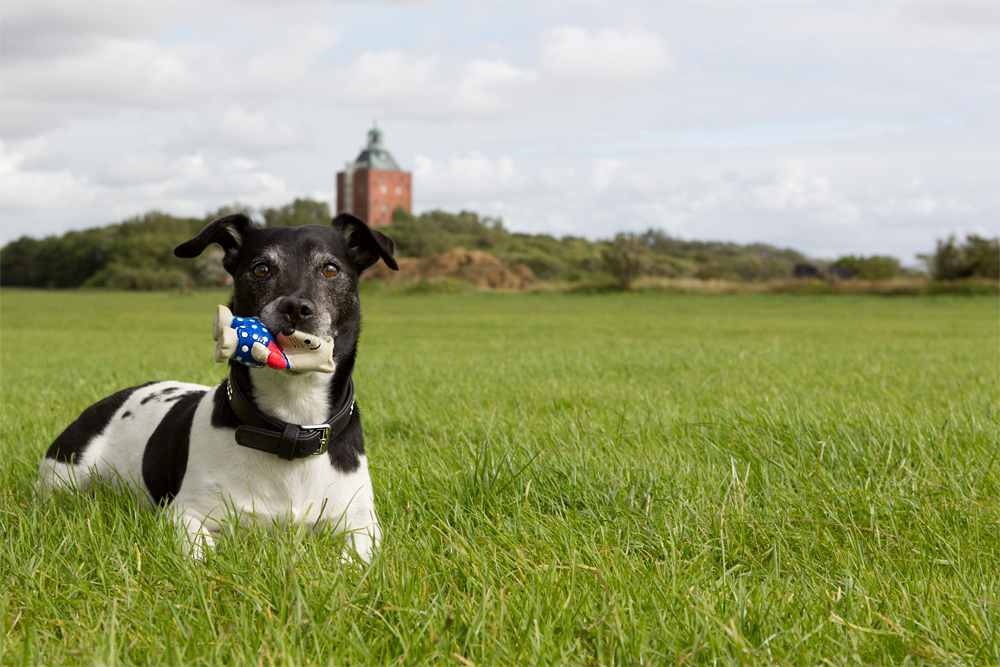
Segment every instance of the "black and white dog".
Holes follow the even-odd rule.
[[[177,382],[155,382],[121,391],[87,408],[52,444],[40,466],[39,488],[86,487],[95,478],[138,493],[153,506],[165,508],[185,535],[185,549],[197,556],[213,544],[226,521],[306,524],[345,532],[358,555],[368,561],[381,538],[363,444],[360,416],[354,405],[353,370],[360,325],[360,304],[357,291],[360,273],[380,259],[396,270],[393,241],[353,216],[341,213],[329,226],[257,228],[247,216],[238,214],[219,218],[173,251],[178,257],[195,258],[214,242],[225,250],[223,265],[235,280],[230,307],[235,315],[259,317],[275,337],[293,329],[334,338],[334,373],[298,373],[267,368],[253,369],[231,361],[229,378],[214,388]]]

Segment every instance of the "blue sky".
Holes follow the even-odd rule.
[[[414,173],[414,208],[467,209],[502,218],[511,230],[600,238],[655,227],[682,238],[769,242],[826,258],[848,253],[895,255],[909,264],[948,233],[998,234],[1000,208],[1000,4],[993,2],[686,2],[348,3],[226,3],[4,2],[0,28],[0,241],[110,223],[152,209],[199,216],[224,204],[281,205],[300,195],[333,200],[334,173],[356,155],[374,118],[398,163]]]

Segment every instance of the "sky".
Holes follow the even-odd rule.
[[[260,207],[283,205],[300,196],[334,202],[335,173],[357,156],[374,121],[396,161],[413,175],[413,210],[468,210],[502,219],[508,230],[598,238],[655,228],[684,239],[766,242],[825,259],[847,254],[888,254],[910,265],[950,233],[1000,234],[1000,2],[749,1],[392,3],[250,2],[4,2],[0,6],[0,242],[104,225],[154,209],[181,216],[200,216],[234,202]]]

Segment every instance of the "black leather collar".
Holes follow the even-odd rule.
[[[236,429],[235,440],[242,446],[274,454],[285,461],[325,454],[330,440],[340,434],[352,417],[355,400],[353,380],[349,377],[344,398],[324,424],[300,425],[282,421],[264,413],[247,398],[232,372],[227,380],[227,394],[230,405],[242,424]]]

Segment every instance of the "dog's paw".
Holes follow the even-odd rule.
[[[34,492],[37,498],[46,498],[59,491],[80,491],[84,487],[89,476],[86,471],[81,471],[71,463],[60,462],[53,459],[45,458],[39,465],[39,477],[35,485]]]
[[[375,545],[371,536],[368,532],[359,530],[349,532],[344,535],[344,548],[340,558],[343,563],[359,563],[365,565],[369,564],[374,554]]]
[[[215,548],[215,539],[204,521],[193,515],[181,511],[172,515],[172,519],[182,538],[182,550],[184,554],[197,560],[204,560],[207,552]]]
[[[192,533],[187,535],[184,540],[182,549],[184,554],[196,560],[203,561],[208,551],[213,550],[215,546],[215,538],[207,533]]]

